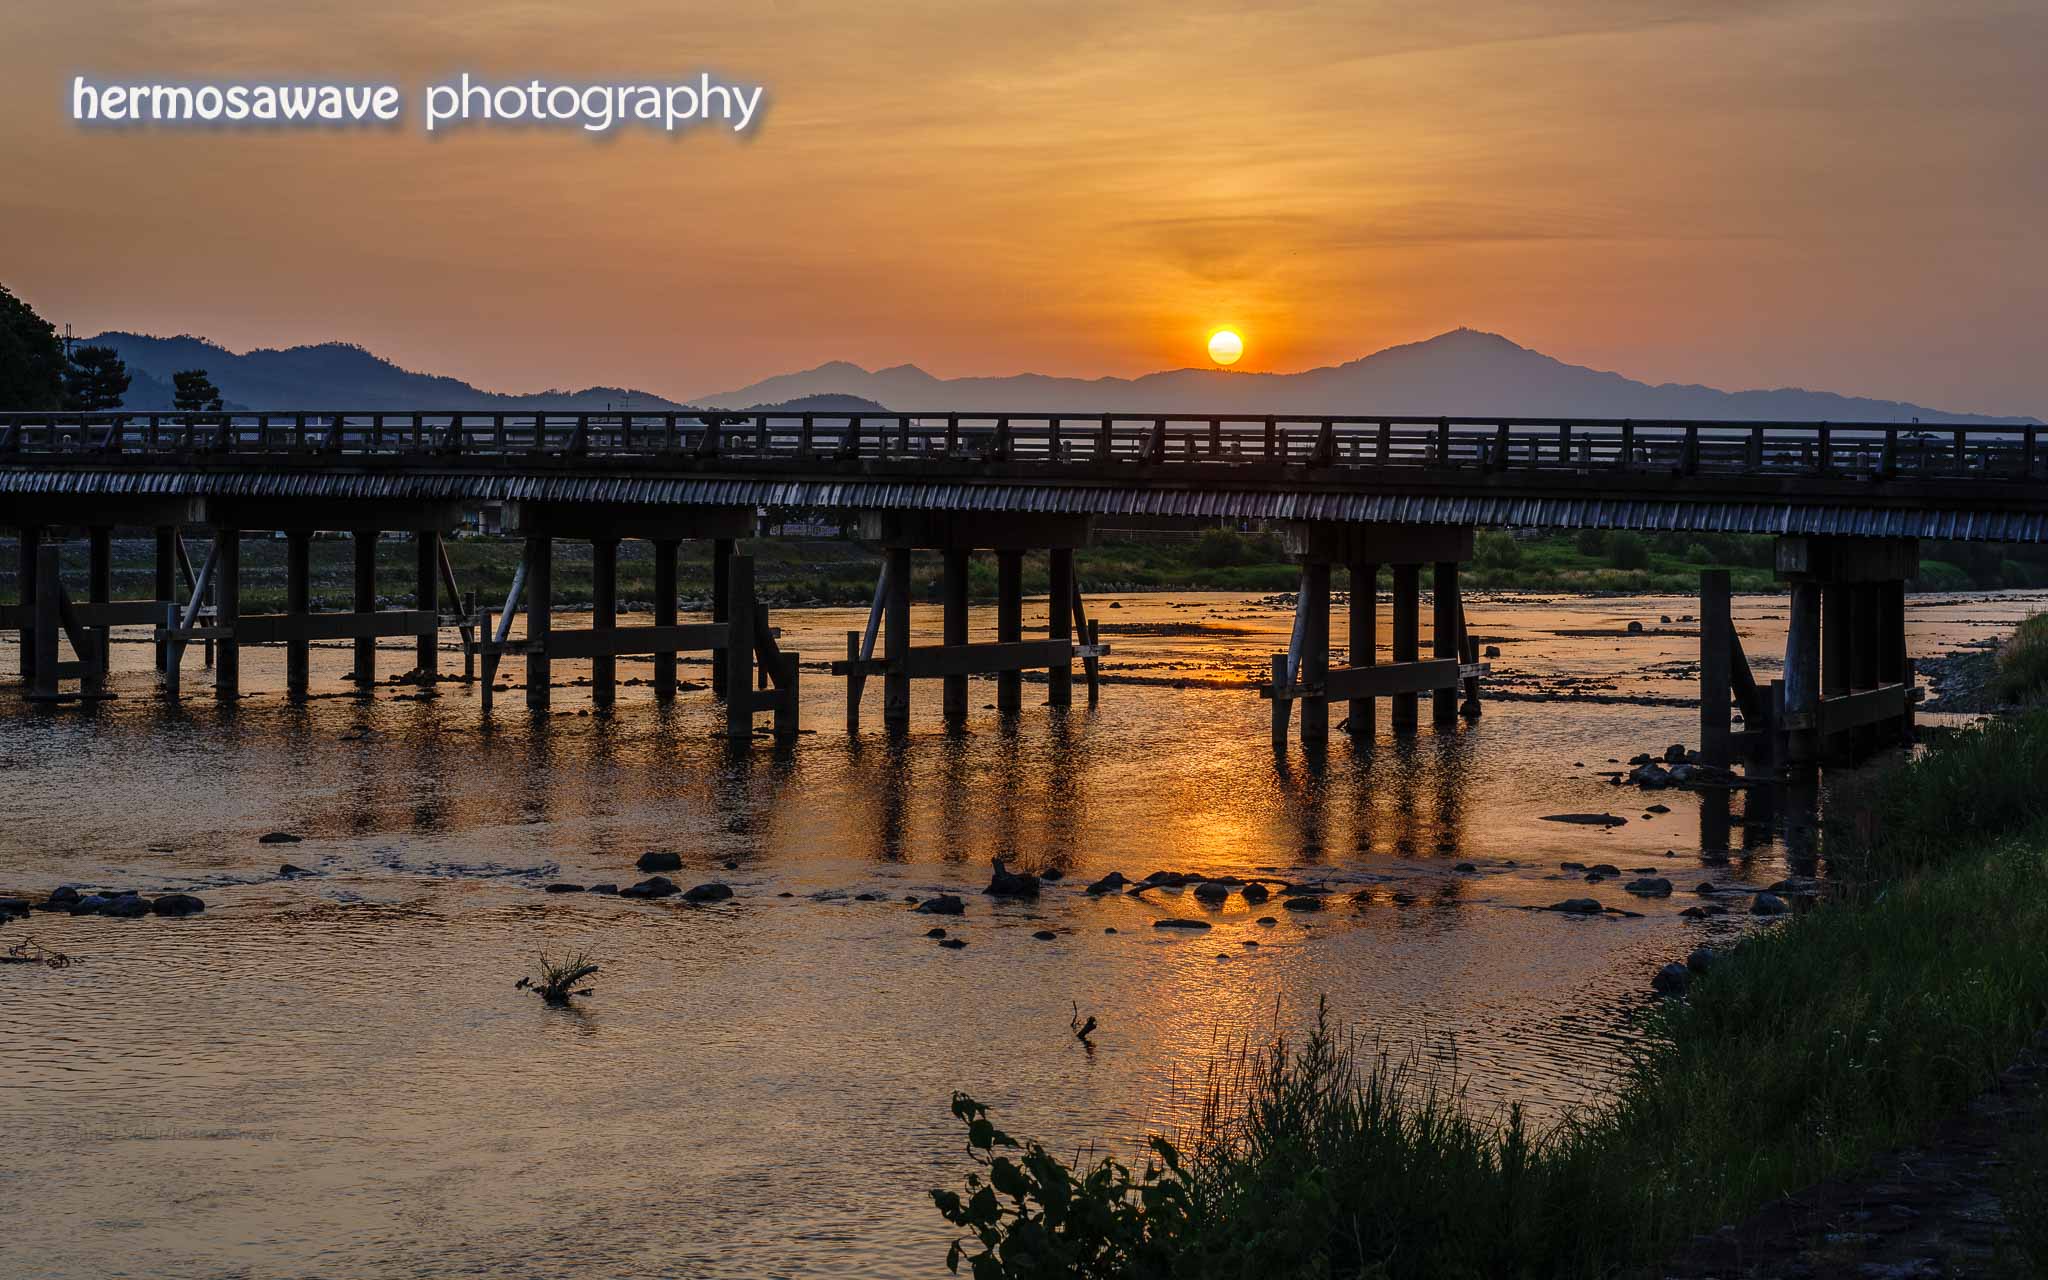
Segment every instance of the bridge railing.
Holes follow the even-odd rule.
[[[1225,468],[1244,466],[1431,471],[1711,474],[2030,480],[2046,475],[2038,427],[2017,425],[1385,417],[832,413],[281,412],[111,413],[0,413],[0,465],[62,456],[138,464],[201,455],[254,462],[269,458],[391,458],[431,463],[466,458],[716,459],[744,462],[956,460],[1019,464]]]

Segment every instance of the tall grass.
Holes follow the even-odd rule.
[[[2005,703],[2024,704],[2040,700],[2048,691],[2048,614],[2036,614],[2024,620],[1999,650],[1994,681],[1995,692]]]
[[[1826,855],[1857,887],[1837,900],[1744,941],[1697,982],[1690,997],[1654,1008],[1613,1101],[1533,1132],[1517,1110],[1475,1115],[1454,1072],[1358,1050],[1321,1020],[1299,1047],[1278,1042],[1213,1091],[1205,1122],[1179,1144],[1187,1157],[1126,1181],[1096,1178],[1094,1195],[1171,1202],[1174,1213],[1117,1218],[1133,1236],[1120,1256],[1157,1260],[1160,1276],[1219,1277],[1601,1276],[1659,1261],[1687,1239],[1910,1140],[1996,1077],[2048,1018],[2048,797],[2048,713],[1967,731],[1883,778],[1848,808],[1873,818],[1833,825],[1823,834]],[[1137,1274],[1132,1269],[1036,1268],[1049,1253],[1028,1248],[964,1256],[978,1278]],[[1020,1210],[1036,1191],[1012,1180]],[[1068,1210],[1063,1223],[1100,1219]]]

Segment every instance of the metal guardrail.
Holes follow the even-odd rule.
[[[1195,414],[644,413],[350,412],[114,413],[0,413],[0,467],[49,460],[145,463],[208,457],[226,460],[387,458],[445,464],[453,460],[542,458],[669,462],[843,462],[920,459],[1098,468],[1113,465],[1518,472],[1964,479],[2022,482],[2048,477],[2037,426],[1860,423],[1372,416],[1214,416]]]

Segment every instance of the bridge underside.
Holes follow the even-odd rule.
[[[1998,506],[1917,494],[1912,501],[1886,500],[1864,484],[1862,493],[1762,492],[1737,496],[1679,496],[1634,495],[1604,476],[1579,486],[1548,479],[1545,492],[1474,492],[1472,477],[1459,477],[1458,492],[1434,492],[1411,477],[1386,483],[1350,476],[1339,487],[1307,477],[1281,478],[1261,487],[1195,487],[1182,483],[1068,483],[914,475],[795,479],[737,474],[688,475],[376,470],[177,471],[37,468],[0,469],[0,508],[18,500],[77,503],[82,524],[96,503],[204,499],[353,502],[558,503],[626,506],[741,507],[785,506],[864,511],[969,512],[1076,516],[1163,517],[1545,529],[1599,529],[2048,543],[2048,509]]]

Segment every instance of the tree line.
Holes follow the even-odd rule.
[[[33,411],[60,410],[94,412],[120,408],[132,380],[124,362],[113,348],[92,343],[69,348],[50,323],[4,287],[0,285],[0,410]],[[211,412],[223,409],[223,397],[204,369],[174,372],[174,408],[187,412]]]

